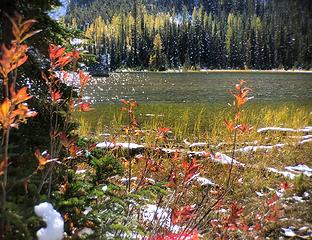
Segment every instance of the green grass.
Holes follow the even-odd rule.
[[[230,105],[216,103],[207,105],[203,104],[143,104],[138,107],[136,115],[140,123],[141,130],[154,130],[161,126],[165,126],[171,128],[177,142],[180,142],[187,137],[190,141],[201,141],[205,140],[215,142],[226,141],[228,134],[224,124],[224,119],[229,119],[233,114]],[[243,111],[242,122],[250,124],[256,129],[262,127],[272,126],[301,128],[312,124],[311,108],[308,104],[304,105],[302,104],[286,103],[267,106],[267,105],[254,103],[247,106]],[[97,137],[102,133],[118,134],[123,126],[127,124],[127,117],[125,112],[120,111],[121,105],[114,105],[103,104],[95,106],[96,111],[85,113],[78,113],[74,116],[80,124],[78,135],[88,137],[93,136]],[[246,137],[250,140],[253,139],[254,131]],[[153,116],[148,115],[153,113]]]

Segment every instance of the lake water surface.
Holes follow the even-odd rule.
[[[301,102],[303,103],[312,102],[312,73],[256,72],[207,72],[185,73],[152,73],[111,73],[108,78],[93,78],[92,83],[87,90],[87,95],[97,103],[103,103],[116,102],[122,99],[128,99],[132,98],[142,103],[198,103],[221,102],[228,101],[230,93],[229,92],[238,81],[240,79],[247,81],[247,85],[253,90],[254,101],[277,102]]]

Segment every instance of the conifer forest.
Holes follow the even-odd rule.
[[[290,1],[284,0],[208,0],[204,1],[186,0],[159,0],[155,1],[141,0],[124,1],[120,0],[113,1],[97,0],[72,0],[65,21],[69,26],[82,30],[89,41],[88,50],[95,54],[109,54],[111,69],[125,68],[144,69],[174,69],[178,68],[199,69],[310,69],[312,65],[312,19],[312,3],[308,0],[301,1],[297,0]]]

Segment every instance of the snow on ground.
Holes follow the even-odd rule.
[[[305,127],[301,129],[286,128],[276,127],[267,127],[258,129],[257,132],[259,133],[271,131],[288,132],[312,132],[312,126],[308,126],[306,127]]]
[[[293,179],[296,177],[296,174],[290,173],[292,172],[284,171],[280,171],[275,168],[270,167],[266,169],[270,172],[276,173],[280,175],[282,175],[286,178]]]
[[[263,150],[265,151],[283,147],[287,144],[282,144],[283,143],[279,144],[266,146],[247,146],[237,149],[236,148],[236,152],[246,152],[244,153],[250,152],[263,151]]]
[[[214,155],[216,156],[211,155],[211,159],[216,162],[218,163],[225,164],[231,164],[244,167],[246,165],[242,163],[241,163],[234,159],[226,155],[219,152],[218,152]]]
[[[144,145],[136,144],[137,143],[120,142],[115,142],[117,143],[110,142],[106,141],[108,142],[102,142],[97,144],[96,147],[101,148],[114,148],[131,149],[143,149],[144,147]]]
[[[198,183],[200,183],[201,186],[216,186],[216,184],[209,179],[206,179],[208,178],[198,176],[196,179]]]
[[[282,228],[281,231],[282,229],[282,234],[287,237],[293,237],[297,236],[293,230],[294,229],[288,228]]]
[[[312,175],[312,169],[309,167],[305,165],[299,164],[300,165],[292,166],[288,166],[284,168],[289,171],[281,171],[271,167],[267,168],[268,170],[268,171],[276,173],[282,175],[287,178],[292,179],[293,179],[301,174],[305,175],[309,177],[311,177]]]
[[[177,225],[173,225],[171,222],[171,209],[158,207],[157,205],[151,204],[147,204],[143,209],[143,214],[142,212],[143,220],[143,221],[153,223],[159,223],[162,227],[166,228],[171,231],[171,232],[176,233],[182,230],[183,229],[182,227]]]
[[[262,145],[246,146],[235,150],[236,152],[240,152],[244,153],[260,151],[267,151],[275,149],[282,148],[290,144],[280,143],[279,144],[271,145]],[[304,136],[289,136],[289,138],[297,139],[301,140],[299,142],[294,144],[294,145],[299,144],[297,145],[302,145],[312,141],[312,135],[306,135]],[[306,129],[310,129],[308,128],[303,128]],[[283,129],[287,129],[289,128],[285,128]]]
[[[311,177],[312,175],[312,168],[308,167],[307,165],[299,164],[300,165],[293,166],[289,166],[285,167],[286,170],[295,172],[301,174],[301,173],[309,177]]]
[[[312,239],[312,231],[309,227],[305,226],[302,227],[298,229],[294,228],[296,227],[290,226],[287,228],[281,228],[281,234],[286,237],[293,239]]]

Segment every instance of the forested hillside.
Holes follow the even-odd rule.
[[[97,54],[107,54],[110,58],[110,65],[111,69],[125,68],[161,70],[171,68],[202,69],[200,68],[217,69],[270,69],[283,68],[310,69],[312,65],[312,1],[286,0],[171,0],[134,0],[130,1],[120,0],[111,1],[105,0],[72,0],[69,6],[65,20],[71,27],[82,29],[89,40],[87,47],[90,52]]]

